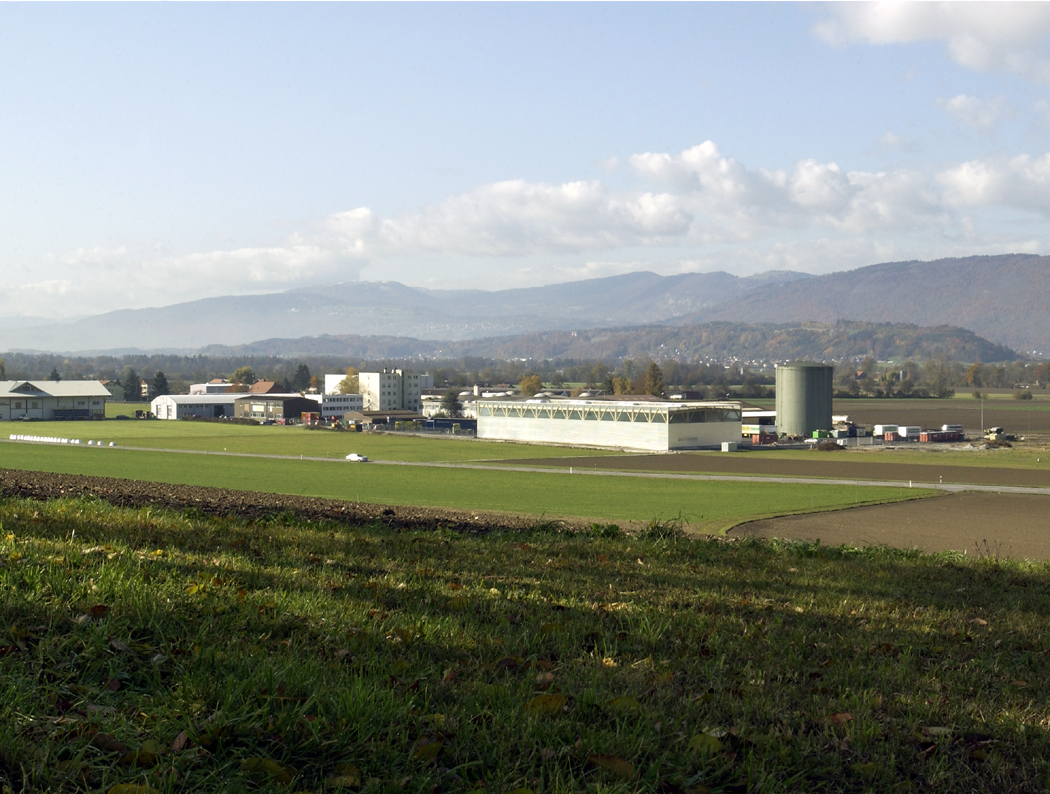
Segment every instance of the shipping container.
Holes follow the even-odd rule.
[[[760,433],[751,435],[751,441],[753,445],[762,445],[771,444],[777,441],[778,437],[776,434],[770,434]]]
[[[945,424],[941,426],[941,431],[948,432],[957,432],[962,433],[964,429],[962,425],[958,424]]]
[[[900,440],[899,434],[895,431],[890,431],[883,434],[884,440],[887,442],[894,442]]]
[[[922,432],[922,428],[918,426],[900,426],[897,431],[902,438],[907,438],[913,440],[917,438]]]
[[[880,436],[893,432],[897,432],[899,426],[896,424],[876,424],[874,427],[874,431],[875,435]]]

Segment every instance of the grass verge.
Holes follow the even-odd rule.
[[[995,559],[800,544],[684,539],[674,525],[654,523],[642,537],[625,537],[611,524],[568,535],[546,522],[525,533],[474,536],[321,523],[215,520],[188,513],[117,509],[94,500],[0,501],[0,783],[9,790],[138,792],[229,791],[647,791],[678,792],[1044,791],[1050,781],[1047,699],[1050,567]]]

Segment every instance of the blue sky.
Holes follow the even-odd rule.
[[[1050,246],[1050,4],[478,3],[0,4],[0,264],[4,277],[0,313],[60,317],[363,278],[439,288],[526,286],[647,269],[662,273],[722,270],[742,275],[778,268],[825,273],[883,261],[1019,251],[1047,253]]]

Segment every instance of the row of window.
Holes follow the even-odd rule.
[[[479,407],[480,416],[519,418],[560,419],[591,421],[628,422],[642,422],[662,424],[677,424],[737,422],[741,421],[740,411],[732,409],[706,408],[666,413],[662,411],[641,411],[608,409],[600,410],[555,406],[534,407],[528,406],[493,406],[484,404]]]

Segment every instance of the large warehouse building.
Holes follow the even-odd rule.
[[[186,395],[166,395],[155,398],[151,403],[151,411],[157,419],[176,420],[191,416],[209,418],[233,417],[234,413],[234,404],[236,399],[244,394],[227,393],[199,394]]]
[[[614,400],[557,399],[543,398],[522,400],[482,399],[478,401],[478,438],[653,451],[708,448],[718,448],[725,442],[738,442],[741,434],[741,407],[739,403],[648,400],[641,397],[636,399]]]
[[[104,418],[106,402],[112,395],[100,381],[46,381],[0,381],[0,421],[25,419],[54,420]]]

